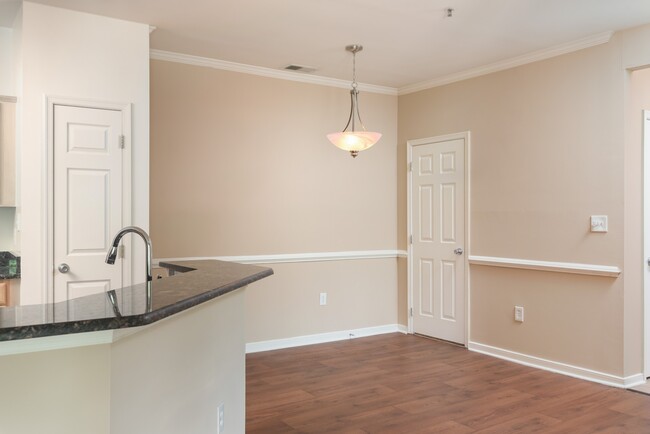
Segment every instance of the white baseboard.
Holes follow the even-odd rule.
[[[469,342],[468,347],[469,350],[528,366],[540,369],[602,384],[622,388],[629,388],[645,383],[645,376],[641,373],[636,374],[626,377],[621,377],[588,369],[524,354],[491,346],[475,342]]]
[[[344,340],[355,338],[398,332],[406,334],[407,330],[406,326],[395,324],[376,326],[350,330],[346,330],[310,335],[248,343],[246,345],[246,353],[253,353],[272,350],[288,348]]]

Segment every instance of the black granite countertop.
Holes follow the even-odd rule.
[[[17,256],[10,252],[2,251],[0,254],[0,279],[16,279],[20,278],[20,257]]]
[[[162,262],[161,266],[180,272],[172,276],[151,282],[152,303],[151,310],[147,311],[146,294],[146,283],[115,290],[116,310],[106,293],[82,297],[59,303],[0,308],[0,341],[6,341],[67,334],[107,330],[147,325],[225,294],[273,274],[273,270],[269,268],[214,260],[196,260],[198,261]]]

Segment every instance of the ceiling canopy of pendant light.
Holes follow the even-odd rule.
[[[358,97],[359,92],[356,80],[356,53],[364,48],[360,45],[349,45],[344,48],[353,54],[353,75],[352,88],[350,92],[351,102],[351,107],[348,121],[342,132],[328,134],[327,137],[333,144],[339,148],[349,152],[353,158],[357,156],[359,152],[367,149],[374,145],[381,137],[381,133],[367,131],[361,120],[359,112]],[[360,130],[357,130],[357,126],[360,126]]]

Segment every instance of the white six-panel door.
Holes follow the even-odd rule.
[[[117,110],[54,105],[53,122],[53,218],[53,243],[54,301],[58,302],[82,296],[123,287],[122,261],[118,260],[114,266],[104,263],[105,256],[112,238],[123,226],[123,160],[120,142],[123,131],[123,113]],[[68,267],[67,273],[64,264]]]
[[[413,332],[464,344],[466,335],[465,270],[465,138],[458,138],[444,141],[417,141],[415,145],[411,142],[410,197],[410,225],[412,237],[410,268]]]

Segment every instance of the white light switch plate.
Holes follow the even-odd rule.
[[[608,217],[605,215],[593,215],[591,217],[590,224],[591,232],[608,232]]]

